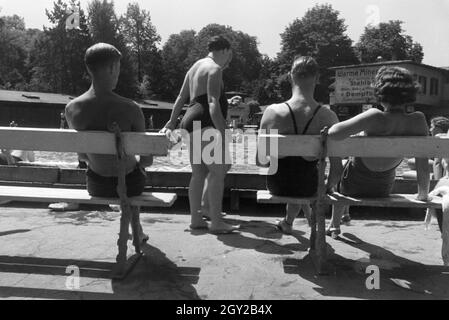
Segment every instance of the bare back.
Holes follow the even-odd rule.
[[[417,112],[409,114],[397,110],[393,112],[384,112],[377,109],[371,109],[353,118],[338,124],[330,129],[330,136],[342,138],[345,138],[355,134],[363,132],[367,136],[425,136],[429,133],[425,117],[421,112]],[[403,158],[363,158],[362,160],[369,170],[381,172],[391,170],[397,166],[402,162]]]
[[[120,128],[123,132],[145,132],[145,123],[143,114],[138,105],[132,101],[115,94],[108,94],[96,96],[92,89],[69,103],[66,108],[66,115],[70,128],[80,131],[110,131],[111,126],[114,122],[118,124]],[[89,166],[93,171],[100,175],[107,177],[117,176],[118,170],[116,160],[116,156],[110,155],[88,154]],[[137,162],[135,156],[127,156],[127,173],[131,172],[135,169]]]
[[[399,113],[381,112],[377,115],[378,119],[377,122],[383,124],[376,127],[378,128],[371,128],[365,131],[366,136],[421,136],[426,135],[427,130],[423,131],[422,128],[427,125],[420,113],[411,113],[413,114]],[[363,162],[370,170],[377,171],[386,171],[399,165],[404,160],[401,158],[397,159],[393,158],[363,158]]]
[[[214,70],[219,69],[219,66],[209,57],[200,60],[195,63],[188,72],[187,75],[189,81],[189,85],[190,101],[197,97],[207,94],[208,90],[208,81],[210,72]],[[223,85],[221,83],[221,88]]]
[[[294,123],[296,123],[298,134],[302,134],[309,122],[309,126],[304,134],[309,135],[319,135],[321,131],[324,127],[330,127],[339,121],[335,113],[327,107],[322,107],[318,110],[319,105],[316,103],[308,103],[304,101],[298,102],[290,101],[288,102],[292,109],[294,117],[294,120],[286,103],[272,105],[268,107],[264,114],[261,125],[261,128],[266,130],[277,129],[279,134],[290,135],[295,134],[295,128]],[[316,159],[313,158],[305,158],[305,159],[311,161]],[[312,121],[310,121],[314,114],[316,114]]]

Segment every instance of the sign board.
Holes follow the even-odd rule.
[[[374,96],[374,90],[372,86],[376,75],[381,66],[374,66],[372,67],[365,67],[341,69],[336,70],[335,99],[336,104],[352,103],[371,104],[375,103],[376,99]]]

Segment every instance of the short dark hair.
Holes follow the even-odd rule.
[[[441,116],[437,117],[435,117],[431,119],[431,123],[433,126],[434,127],[440,129],[442,132],[447,133],[449,130],[449,119],[445,117]]]
[[[385,66],[380,68],[375,78],[374,87],[374,93],[380,102],[385,102],[394,105],[399,105],[407,103],[411,103],[416,101],[416,95],[419,89],[419,85],[415,82],[411,73],[407,69],[395,66]]]
[[[89,70],[94,72],[101,68],[109,65],[112,63],[121,59],[122,55],[118,49],[112,45],[105,43],[98,43],[87,49],[85,56],[85,63]]]
[[[318,64],[314,58],[309,56],[300,56],[300,55],[295,57],[292,66],[291,70],[291,74],[294,80],[298,80],[302,78],[306,78],[310,77],[315,76],[319,73],[319,68]]]
[[[211,38],[208,44],[208,48],[209,52],[223,50],[232,48],[231,47],[231,45],[229,41],[224,37],[220,35],[221,36],[215,36]]]

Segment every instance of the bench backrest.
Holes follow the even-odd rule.
[[[399,157],[420,157],[424,158],[441,157],[449,157],[449,139],[432,137],[396,137],[355,137],[339,141],[328,139],[327,146],[327,155],[333,157],[345,157],[349,156],[368,157],[390,158]],[[259,138],[272,139],[277,139],[278,147],[278,153],[279,157],[292,156],[319,157],[321,148],[320,136],[282,135],[260,135]],[[264,140],[259,140],[261,144]]]
[[[116,154],[115,137],[114,133],[95,131],[86,131],[80,132],[72,130],[50,129],[20,128],[0,127],[0,149],[8,149],[38,151],[65,152],[107,154],[112,155]],[[152,133],[123,133],[125,152],[129,155],[148,155],[165,156],[168,152],[168,141],[164,134]]]

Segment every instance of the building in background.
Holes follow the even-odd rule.
[[[67,95],[49,93],[0,90],[0,126],[8,126],[13,121],[21,127],[48,128],[60,128],[62,120],[61,113],[64,113],[65,107],[75,97]],[[145,116],[146,126],[152,130],[157,130],[162,128],[170,118],[173,104],[159,101],[143,100],[139,104]]]
[[[398,66],[408,69],[413,75],[416,81],[420,83],[421,87],[420,92],[418,93],[416,102],[407,107],[407,112],[419,111],[423,112],[428,119],[438,115],[449,115],[449,68],[439,68],[406,60],[404,61],[387,61],[374,63],[336,67],[330,69],[335,70],[335,81],[331,87],[330,104],[341,120],[345,120],[373,107],[380,107],[374,95],[373,83],[378,70],[383,66]]]

